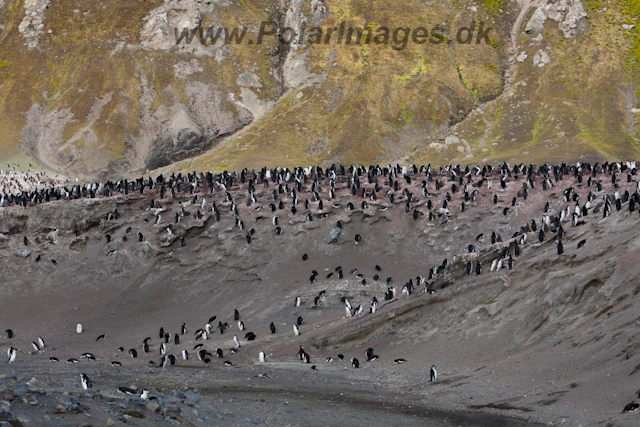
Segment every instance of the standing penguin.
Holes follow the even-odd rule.
[[[262,364],[263,363],[266,361],[266,357],[264,351],[260,351],[259,356],[259,360]]]
[[[275,334],[276,332],[276,328],[274,322],[271,322],[270,325],[270,329],[272,334]]]
[[[240,347],[240,344],[237,336],[235,335],[234,334],[233,340],[234,344],[234,348],[237,349]]]
[[[438,375],[435,364],[434,366],[433,364],[430,370],[430,380],[431,382],[435,382],[437,379],[437,377]]]
[[[77,324],[76,331],[79,335],[80,334],[84,331],[83,330],[82,324]]]
[[[92,382],[87,375],[83,373],[83,374],[80,375],[81,379],[82,388],[85,390],[92,387]]]
[[[295,336],[299,336],[300,334],[300,332],[298,327],[295,323],[293,326],[294,334]]]
[[[7,352],[8,356],[8,358],[7,363],[11,363],[15,362],[17,355],[18,350],[14,347],[10,347]]]
[[[359,368],[359,360],[357,358],[353,358],[351,359],[352,367],[355,368]]]

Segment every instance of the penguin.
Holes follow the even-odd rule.
[[[14,333],[12,329],[7,329],[5,332],[8,339],[12,339],[14,337]]]
[[[170,354],[166,357],[171,366],[175,366],[176,364],[176,359],[175,355],[171,354]]]
[[[44,349],[45,345],[45,342],[43,338],[42,337],[38,337],[38,342],[40,349],[40,350]]]
[[[300,332],[298,327],[295,323],[293,326],[294,334],[295,336],[299,336],[300,334]]]
[[[134,349],[130,349],[128,353],[130,354],[131,358],[137,358],[137,351]]]
[[[394,363],[397,364],[402,364],[406,362],[407,360],[403,358],[397,358],[399,359],[394,359]]]
[[[374,361],[378,359],[380,357],[376,355],[375,356],[373,348],[368,348],[365,352],[367,358],[367,362]]]
[[[234,344],[234,348],[237,349],[239,349],[240,345],[239,341],[237,336],[234,335],[233,340]]]
[[[181,327],[181,334],[183,335],[187,333],[188,332],[186,326],[186,325],[184,322]]]
[[[110,361],[111,366],[117,367],[121,367],[122,366],[121,362],[116,361],[112,361],[111,363]]]
[[[94,361],[96,360],[95,356],[92,353],[86,352],[81,355],[82,358],[86,358],[87,360]]]
[[[352,358],[351,361],[352,367],[355,368],[359,368],[359,360],[356,358]]]
[[[148,400],[149,398],[149,391],[145,389],[141,392],[140,397],[143,400]]]
[[[217,357],[219,358],[223,358],[223,350],[220,348],[219,347],[216,351]]]
[[[159,338],[162,339],[164,338],[164,333],[165,335],[164,329],[162,326],[159,331]]]
[[[188,350],[184,349],[182,351],[182,356],[183,360],[189,360],[189,356],[187,351]]]
[[[264,351],[260,351],[259,356],[259,360],[261,363],[265,363],[266,359]]]
[[[49,359],[51,363],[59,362],[59,359],[56,357],[50,357]]]
[[[234,320],[236,321],[240,320],[240,314],[238,310],[236,308],[234,311]]]
[[[166,353],[166,347],[165,343],[161,343],[160,347],[159,348],[159,352],[161,355],[165,355]]]
[[[39,352],[40,350],[40,349],[36,342],[32,342],[29,344],[31,344],[35,352]]]
[[[270,329],[272,334],[275,334],[276,332],[276,328],[274,323],[272,321],[270,324]]]
[[[303,324],[304,320],[302,316],[299,316],[296,321],[297,326],[301,326]]]
[[[7,363],[12,364],[10,363],[14,363],[17,357],[17,355],[18,349],[14,347],[11,346],[7,351],[8,357]]]
[[[296,307],[300,307],[301,303],[301,297],[299,296],[298,295],[295,299],[295,301],[294,306]]]
[[[106,338],[106,334],[102,334],[100,335],[96,338],[96,342],[102,341]]]
[[[92,387],[92,382],[87,375],[83,373],[83,374],[80,375],[81,379],[82,388],[85,390],[86,390]]]
[[[300,360],[303,360],[303,356],[305,353],[304,346],[302,345],[301,344],[299,350],[296,354]]]
[[[431,382],[435,382],[437,379],[437,377],[438,375],[435,364],[434,366],[433,364],[430,370],[430,380]]]
[[[79,363],[79,360],[74,358],[71,358],[66,360],[66,363],[69,363],[74,364]]]
[[[640,410],[640,404],[633,402],[631,402],[625,406],[622,412],[633,412],[638,411],[639,408]]]
[[[588,240],[584,239],[582,240],[578,243],[578,244],[577,248],[579,249],[583,247],[586,243],[587,241]]]
[[[238,328],[241,332],[242,331],[245,329],[244,324],[242,321],[238,321]]]
[[[178,333],[174,334],[174,344],[176,344],[176,345],[180,343],[180,339],[178,334],[176,334]]]
[[[557,253],[558,255],[562,255],[564,251],[562,241],[559,240],[557,244]]]
[[[120,393],[128,395],[132,395],[136,394],[136,390],[128,387],[118,387],[117,391]]]
[[[77,334],[81,334],[83,331],[83,329],[82,324],[77,324],[76,331]]]

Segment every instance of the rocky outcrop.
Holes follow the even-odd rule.
[[[537,52],[533,58],[533,62],[534,66],[541,68],[547,64],[552,61],[551,60],[549,56],[545,51],[541,50]]]
[[[312,86],[318,86],[328,78],[328,72],[319,73],[315,73],[310,70],[308,66],[309,58],[309,47],[304,39],[300,40],[300,36],[309,24],[315,25],[319,25],[328,14],[328,10],[324,1],[320,0],[313,0],[311,3],[312,17],[311,21],[302,11],[308,0],[292,0],[285,14],[284,21],[284,27],[293,29],[296,35],[292,42],[288,47],[289,49],[284,62],[282,71],[285,87],[288,89],[301,89]]]
[[[44,24],[46,12],[50,4],[50,0],[26,0],[24,5],[25,13],[24,17],[18,28],[20,33],[26,40],[26,44],[30,50],[38,47],[38,41],[41,35],[44,34]]]
[[[214,2],[198,0],[167,0],[164,5],[153,10],[144,20],[144,26],[140,35],[142,48],[167,52],[173,49],[182,54],[192,54],[198,56],[215,56],[217,51],[225,46],[222,38],[213,44],[203,44],[197,36],[193,37],[193,31],[203,26],[203,13],[211,14],[214,10]],[[220,26],[217,22],[210,22],[206,23],[216,31]],[[177,43],[183,33],[185,36],[181,42]]]
[[[546,20],[550,19],[558,23],[560,29],[567,39],[571,39],[583,32],[586,26],[586,21],[587,15],[586,10],[581,0],[543,0],[533,14],[525,29],[526,33],[539,33],[543,32]]]
[[[220,138],[234,133],[251,122],[254,118],[249,110],[233,102],[232,95],[226,95],[223,91],[205,83],[193,81],[185,83],[184,90],[188,100],[188,105],[177,102],[170,106],[163,106],[153,109],[151,104],[155,96],[154,90],[148,83],[142,85],[149,95],[142,98],[147,105],[142,120],[144,127],[135,146],[138,147],[139,158],[144,161],[136,166],[140,168],[157,168],[198,153],[210,146]]]

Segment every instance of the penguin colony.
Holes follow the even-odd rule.
[[[192,173],[125,180],[68,185],[39,174],[0,173],[0,208],[21,209],[50,202],[143,195],[147,197],[155,228],[162,230],[163,237],[182,248],[189,244],[189,237],[179,234],[178,224],[183,221],[220,221],[222,217],[232,216],[236,229],[248,246],[260,235],[254,226],[270,216],[271,239],[287,233],[288,218],[299,217],[307,221],[329,220],[329,210],[403,209],[408,221],[427,221],[441,225],[459,213],[473,208],[480,198],[488,198],[493,205],[500,206],[502,216],[512,215],[527,206],[527,198],[537,194],[561,193],[562,201],[551,200],[509,236],[490,231],[480,233],[466,247],[466,252],[429,268],[426,273],[398,282],[392,277],[383,278],[384,268],[375,264],[375,274],[369,278],[357,270],[337,266],[326,276],[342,279],[348,275],[365,286],[370,282],[386,281],[387,290],[384,294],[356,305],[349,297],[340,297],[346,319],[378,314],[387,302],[416,295],[428,297],[461,277],[491,273],[516,268],[518,259],[530,247],[552,241],[557,255],[578,251],[589,243],[585,238],[576,247],[568,248],[563,243],[564,236],[591,220],[599,220],[622,213],[640,215],[640,184],[635,161],[599,164],[513,165],[462,167],[453,165],[436,168],[429,166],[344,166],[264,169],[257,171]],[[284,334],[299,341],[305,338],[305,319],[299,315],[288,332],[280,331],[272,321],[269,325],[254,325],[235,308],[231,319],[207,318],[190,335],[185,323],[171,331],[160,327],[157,337],[142,338],[137,348],[118,347],[118,351],[134,359],[143,357],[151,367],[167,368],[196,359],[205,366],[219,359],[223,367],[234,367],[231,356],[242,351],[263,334]],[[407,359],[377,354],[370,346],[364,352],[364,362],[405,364]],[[362,367],[360,359],[339,354],[325,358],[325,363],[348,361],[354,370]],[[274,358],[259,347],[255,351],[255,363],[267,363]],[[38,337],[31,344],[33,355],[47,350],[44,338]],[[12,346],[7,349],[7,363],[19,363],[19,349]],[[311,365],[313,358],[301,344],[295,357]],[[322,290],[310,303],[318,307],[333,296]],[[126,242],[135,232],[129,226],[123,236],[104,235],[107,244],[117,237]],[[354,246],[365,245],[368,237],[355,233],[351,238]],[[83,372],[80,386],[85,389],[92,387],[93,381]],[[238,326],[230,344],[225,337],[231,323]],[[436,366],[432,364],[428,381],[437,382],[439,375]],[[515,196],[505,201],[500,190],[515,188]],[[206,349],[214,336],[219,336],[224,345]],[[123,214],[116,209],[103,220],[116,221]],[[311,270],[310,284],[322,280],[317,270]],[[306,303],[301,296],[296,296],[292,305],[296,309]],[[98,359],[91,353],[82,353],[79,358],[92,362]],[[20,236],[23,246],[33,245],[29,236]],[[101,333],[95,341],[117,340]],[[454,261],[465,260],[463,269],[453,268]],[[6,329],[6,338],[14,340],[14,330]],[[301,255],[302,269],[309,258],[307,253]],[[147,237],[137,231],[137,242],[143,242]],[[338,220],[334,227],[344,232],[345,226]],[[86,363],[70,356],[68,363]],[[340,194],[348,196],[349,202],[338,201]],[[123,366],[121,361],[109,361],[113,367]],[[49,357],[52,363],[60,362],[57,357]],[[635,403],[624,410],[637,410]],[[77,237],[84,231],[77,229],[73,231]],[[77,325],[77,333],[83,333],[82,325]],[[121,387],[123,394],[135,392]]]

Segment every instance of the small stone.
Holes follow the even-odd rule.
[[[141,412],[137,410],[133,409],[131,409],[126,411],[125,412],[125,416],[142,419],[145,418],[145,415]]]
[[[516,61],[520,63],[524,62],[528,57],[528,54],[525,52],[527,51],[523,51],[516,57]]]
[[[148,410],[152,412],[158,412],[160,409],[160,405],[158,401],[154,400],[151,400],[145,405],[147,409]]]
[[[107,426],[113,426],[117,424],[113,419],[109,418],[106,423]]]
[[[191,400],[196,404],[200,402],[200,397],[195,393],[191,391],[187,391],[184,395],[187,399]]]
[[[333,229],[332,229],[329,235],[325,239],[325,243],[330,244],[336,242],[341,233],[341,229],[337,227]]]
[[[21,250],[17,250],[14,254],[15,256],[25,258],[29,256],[30,256],[31,252],[27,249],[19,249]]]

